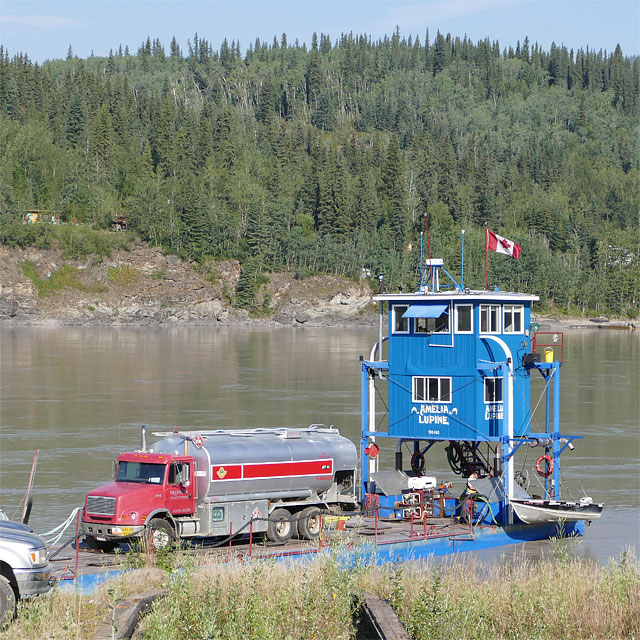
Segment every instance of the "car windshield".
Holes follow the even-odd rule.
[[[130,482],[160,484],[163,482],[166,464],[149,463],[126,461],[119,461],[116,476],[116,481],[121,482]]]

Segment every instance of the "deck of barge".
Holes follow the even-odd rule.
[[[229,541],[213,539],[186,541],[181,543],[183,549],[212,563],[240,562],[252,559],[280,559],[307,556],[311,557],[319,552],[334,548],[349,550],[371,546],[379,548],[389,545],[423,542],[432,540],[471,539],[480,527],[471,528],[468,524],[455,523],[450,519],[431,518],[426,521],[404,521],[377,519],[373,517],[356,517],[344,522],[344,529],[325,530],[319,540],[311,542],[294,538],[283,544],[266,541],[262,535],[241,535]],[[113,552],[107,553],[91,550],[82,541],[77,550],[74,544],[64,548],[56,547],[51,548],[51,560],[53,575],[60,581],[72,580],[78,575],[107,574],[127,568],[130,564],[128,554],[133,550],[129,544],[121,544]]]
[[[375,564],[413,560],[502,546],[515,543],[548,538],[558,535],[556,524],[496,526],[492,525],[477,525],[472,527],[468,524],[456,522],[449,518],[430,518],[425,521],[384,520],[379,518],[357,516],[345,521],[343,529],[324,531],[318,540],[311,542],[294,538],[282,544],[266,541],[262,535],[240,536],[229,541],[212,539],[182,542],[182,548],[202,560],[204,564],[243,562],[259,559],[287,562],[311,561],[320,553],[335,551],[339,554],[339,560],[345,567],[355,563]],[[71,545],[58,552],[56,548],[51,549],[53,576],[62,583],[72,584],[79,592],[89,593],[101,582],[133,567],[129,555],[130,545],[122,544],[113,553],[103,553],[90,550],[81,542],[78,549]],[[565,535],[581,535],[584,530],[584,521],[565,523]]]

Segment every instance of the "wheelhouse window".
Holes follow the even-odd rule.
[[[500,333],[500,305],[495,305],[485,304],[480,306],[480,333]]]
[[[503,305],[503,329],[504,333],[523,333],[524,329],[524,305]]]
[[[436,318],[415,318],[415,333],[449,333],[449,312],[446,311]]]
[[[451,377],[429,377],[415,376],[413,379],[413,385],[412,402],[451,402]]]
[[[146,463],[130,461],[119,461],[117,469],[116,478],[116,482],[128,482],[141,483],[162,484],[165,473],[166,465],[155,463]]]
[[[473,305],[464,305],[455,305],[455,329],[456,333],[473,333]]]
[[[503,401],[502,386],[503,379],[499,377],[484,378],[484,402],[488,404],[493,403],[499,403]]]
[[[393,305],[393,333],[409,333],[409,319],[402,317],[404,313],[409,309],[408,305]]]

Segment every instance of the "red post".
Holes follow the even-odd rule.
[[[78,574],[79,554],[79,543],[78,538],[79,522],[80,518],[81,510],[78,510],[77,515],[75,533],[75,548],[76,546],[74,575],[76,578]]]
[[[377,544],[378,522],[378,511],[377,507],[378,506],[374,507],[374,539],[376,546]]]

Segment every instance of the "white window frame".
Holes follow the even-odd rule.
[[[524,334],[524,305],[518,304],[503,304],[503,333],[516,334]],[[520,329],[517,330],[512,328],[508,329],[507,326],[506,318],[509,313],[512,315],[512,327],[515,325],[515,319],[516,315],[520,315]]]
[[[484,398],[484,404],[498,404],[503,402],[503,386],[504,386],[502,377],[485,377],[484,380],[483,390]],[[500,399],[488,399],[487,396],[488,387],[487,382],[491,381],[495,382],[496,380],[500,381]],[[495,384],[494,386],[494,394],[495,392]]]
[[[500,304],[481,304],[479,307],[480,331],[481,334],[501,334],[501,319],[502,313]],[[483,316],[483,311],[489,314],[487,319],[490,320],[491,315],[491,309],[497,308],[495,316],[498,327],[491,330],[491,326],[488,330],[483,330],[482,324]]]
[[[414,318],[414,333],[419,334],[425,334],[429,335],[434,334],[441,334],[445,335],[451,333],[451,310],[449,306],[438,318]],[[447,325],[446,330],[428,330],[430,320],[431,324],[435,325],[442,316],[446,316],[447,320]],[[417,327],[420,320],[425,320],[425,326],[424,330]]]
[[[435,403],[445,403],[450,404],[452,401],[452,378],[445,376],[413,376],[412,381],[412,402],[417,403],[424,403],[428,404]],[[425,390],[427,390],[429,385],[427,381],[433,381],[437,381],[438,391],[438,399],[418,399],[418,394],[416,393],[418,381],[422,381],[423,391],[423,396],[429,394],[425,394]],[[445,379],[448,383],[448,400],[442,399],[442,383]]]
[[[474,330],[474,321],[473,304],[456,304],[454,310],[455,329],[455,333],[462,334],[473,334]],[[470,322],[471,320],[470,330],[460,330],[458,327],[458,315],[459,313],[458,308],[470,308]]]
[[[392,306],[392,334],[410,334],[410,327],[411,323],[409,318],[402,318],[402,316],[409,308],[409,304],[400,304]],[[406,330],[400,330],[396,329],[397,323],[397,319],[401,321],[406,322]],[[400,315],[398,318],[398,312]],[[403,310],[400,312],[401,308]]]

